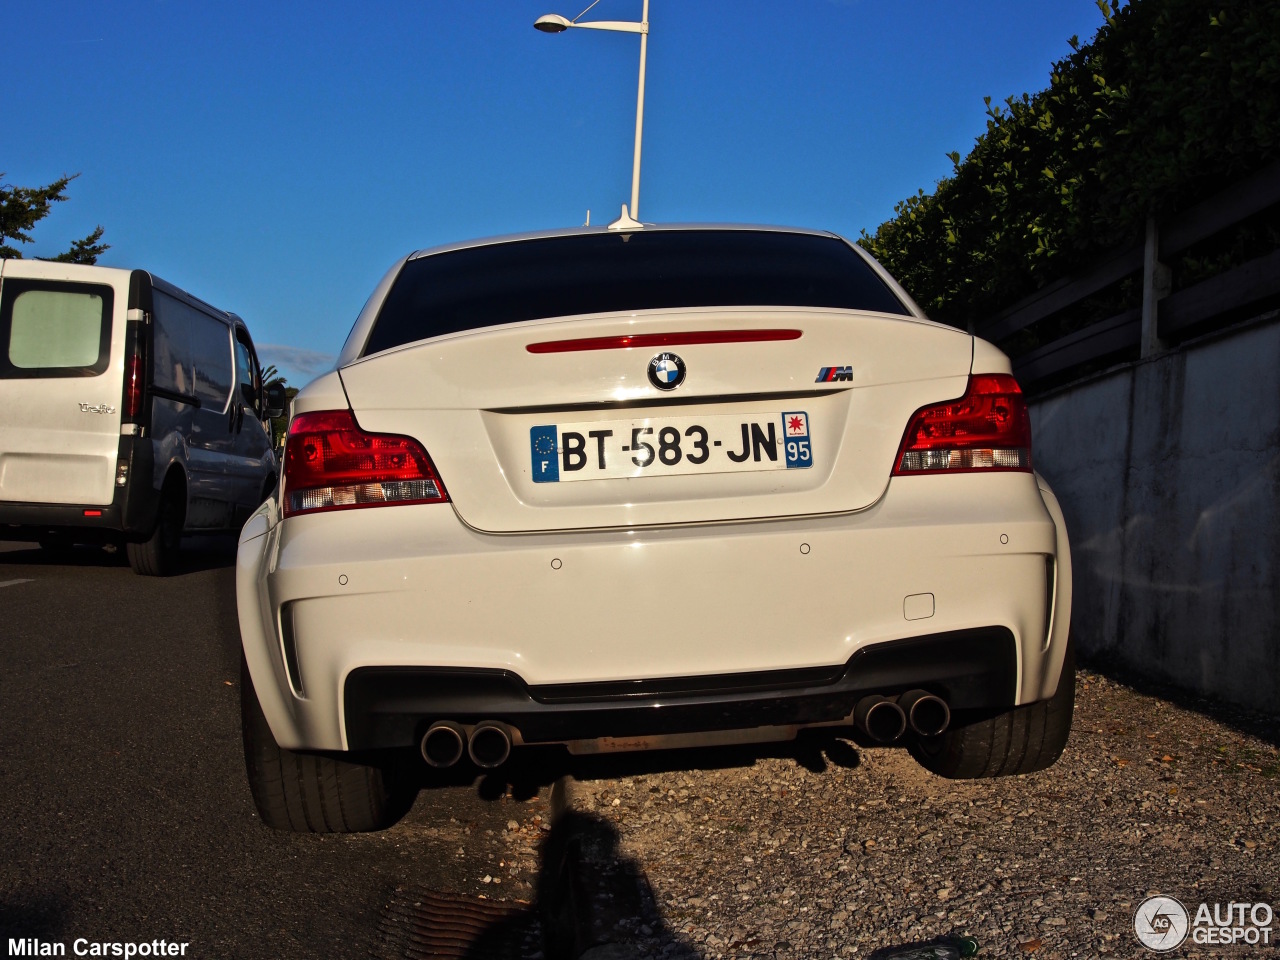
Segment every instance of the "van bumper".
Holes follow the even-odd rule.
[[[153,442],[148,438],[121,435],[117,463],[128,464],[127,482],[115,487],[112,502],[108,504],[55,504],[35,502],[0,501],[0,540],[37,541],[53,537],[68,537],[87,542],[103,542],[120,539],[145,539],[153,532],[158,512],[160,492],[151,486],[154,469]]]

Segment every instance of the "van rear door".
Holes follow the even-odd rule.
[[[125,325],[129,271],[46,262],[9,260],[0,263],[0,466],[0,501],[46,504],[109,505],[112,501],[120,436]]]

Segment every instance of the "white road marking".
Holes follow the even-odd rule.
[[[29,578],[27,579],[17,579],[5,581],[0,581],[0,588],[8,587],[30,582],[35,582]]]

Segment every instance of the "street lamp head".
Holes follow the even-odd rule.
[[[537,30],[548,33],[558,33],[563,32],[573,25],[568,19],[560,15],[554,14],[548,14],[540,17],[535,21],[534,26]]]

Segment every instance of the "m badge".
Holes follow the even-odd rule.
[[[852,381],[852,365],[844,365],[846,366],[826,367],[822,367],[815,381],[817,383],[841,381]]]

